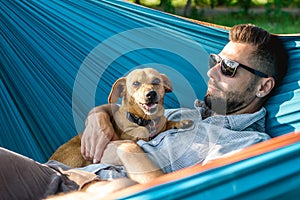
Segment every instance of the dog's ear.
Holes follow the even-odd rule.
[[[126,77],[121,77],[123,78],[119,78],[113,85],[110,93],[108,98],[108,102],[111,103],[117,103],[119,98],[121,98],[125,95],[126,85]]]
[[[161,78],[162,77],[165,90],[166,94],[168,92],[172,92],[173,89],[172,86],[170,79],[164,74],[161,74]]]

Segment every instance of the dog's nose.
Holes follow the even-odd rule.
[[[147,93],[146,96],[148,100],[155,100],[157,96],[157,93],[155,91],[151,91]]]

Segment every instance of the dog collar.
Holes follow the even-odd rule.
[[[140,117],[138,117],[133,114],[129,112],[127,112],[126,115],[127,119],[132,122],[138,124],[140,126],[146,126],[150,124],[152,120],[150,119],[146,120],[148,119],[144,119]]]

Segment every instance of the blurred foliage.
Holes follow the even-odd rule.
[[[230,6],[237,5],[243,7],[255,6],[260,5],[265,5],[267,4],[281,7],[282,6],[287,7],[292,6],[296,7],[300,7],[300,0],[191,0],[193,4],[203,6],[208,6],[212,7],[217,6]],[[132,2],[133,2],[147,6],[156,6],[171,3],[173,6],[178,7],[186,5],[189,0],[128,0]]]
[[[242,23],[252,23],[262,27],[273,33],[300,33],[300,0],[130,0],[133,2],[166,12],[179,15],[198,20],[226,26],[231,26]],[[292,12],[288,12],[290,8]]]

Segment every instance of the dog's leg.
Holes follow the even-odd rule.
[[[193,121],[191,120],[183,120],[179,121],[167,121],[167,123],[166,130],[173,129],[185,129],[191,127],[193,125]]]
[[[147,128],[140,126],[136,126],[138,127],[135,127],[130,130],[127,129],[121,134],[120,139],[125,140],[129,140],[136,141],[141,140],[148,141],[150,140],[150,136],[149,132]]]

